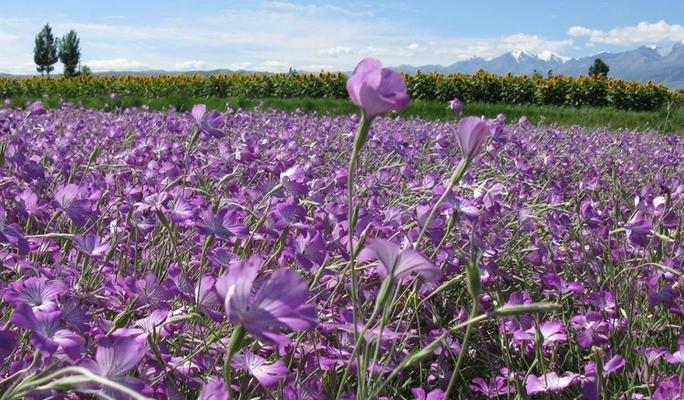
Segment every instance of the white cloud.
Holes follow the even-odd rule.
[[[352,49],[348,47],[341,46],[337,46],[335,47],[327,48],[318,50],[319,55],[335,57],[345,56],[350,54],[352,53]]]
[[[152,69],[151,65],[135,60],[130,60],[126,58],[117,58],[113,59],[94,59],[86,61],[82,64],[86,65],[94,71],[105,71],[128,70],[141,70]]]
[[[544,51],[559,52],[568,47],[572,46],[573,40],[569,39],[559,40],[549,40],[540,36],[520,33],[510,35],[502,38],[496,47],[501,50],[508,51],[517,49],[532,53],[540,53]]]
[[[582,37],[587,37],[590,43],[597,43],[617,45],[630,45],[644,43],[655,43],[669,41],[684,41],[684,26],[677,24],[670,24],[662,20],[654,23],[645,22],[641,22],[633,26],[627,26],[617,27],[607,31],[592,29],[582,26],[574,26],[570,28],[567,33],[571,36]]]
[[[252,64],[248,62],[243,62],[239,63],[232,63],[228,65],[228,68],[235,71],[240,70],[249,70],[252,66]]]
[[[604,31],[581,26],[571,27],[565,37],[550,38],[525,32],[495,36],[478,36],[466,37],[442,35],[431,31],[429,27],[413,28],[383,14],[390,5],[380,2],[371,6],[356,3],[346,6],[288,0],[265,0],[261,2],[233,2],[229,9],[206,13],[146,20],[134,17],[96,17],[88,19],[60,15],[53,17],[55,34],[62,35],[69,29],[75,29],[80,35],[84,64],[96,70],[142,70],[146,69],[191,70],[218,68],[285,72],[291,68],[304,71],[333,70],[350,71],[364,55],[379,57],[385,65],[449,64],[475,56],[490,58],[517,49],[532,53],[549,52],[579,54],[600,43],[621,43],[639,36],[647,44],[658,43],[658,38],[667,37],[676,41],[683,27],[662,22],[625,27]],[[37,18],[6,17],[0,17],[0,71],[34,73],[32,48],[36,28],[45,23]],[[577,40],[585,36],[590,40]]]
[[[200,70],[209,68],[209,66],[205,61],[199,60],[188,60],[174,65],[174,69],[179,70]]]
[[[289,63],[281,61],[273,60],[267,60],[262,63],[253,66],[249,69],[256,71],[281,72],[286,72],[292,67]]]

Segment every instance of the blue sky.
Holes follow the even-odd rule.
[[[674,0],[624,1],[577,0],[569,1],[468,1],[325,1],[307,0],[259,1],[176,1],[116,0],[105,1],[5,1],[0,11],[0,72],[35,73],[32,59],[33,39],[44,23],[49,22],[59,36],[74,28],[81,38],[82,62],[97,71],[158,69],[177,70],[226,68],[274,71],[285,71],[291,67],[301,70],[350,70],[362,57],[370,55],[381,58],[386,65],[413,64],[448,64],[474,56],[491,57],[516,49],[537,53],[549,51],[568,57],[592,55],[602,51],[622,51],[644,45],[668,46],[675,42],[684,41],[684,7]]]

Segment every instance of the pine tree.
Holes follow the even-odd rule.
[[[600,58],[596,58],[593,65],[589,67],[589,71],[588,72],[590,77],[596,78],[600,76],[607,77],[608,73],[610,69],[608,65]]]
[[[37,66],[36,70],[42,74],[40,75],[47,73],[48,76],[54,69],[53,65],[58,61],[57,53],[58,41],[54,37],[48,23],[44,27],[35,38],[34,61]]]
[[[64,65],[64,77],[70,77],[78,75],[78,69],[80,58],[80,40],[74,30],[71,30],[64,36],[60,42],[59,51],[59,59]]]

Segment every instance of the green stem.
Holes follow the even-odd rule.
[[[233,332],[230,343],[229,342],[228,352],[224,361],[223,375],[226,386],[228,393],[228,398],[232,398],[231,379],[231,361],[233,356],[240,348],[244,338],[246,334],[246,331],[242,325],[238,325]]]
[[[473,324],[468,324],[466,330],[459,354],[456,363],[446,390],[444,396],[445,399],[450,397],[448,397],[455,383],[465,354],[467,350],[467,347],[471,333],[472,327],[476,325],[476,323],[471,323]],[[473,303],[471,312],[468,320],[473,320],[476,316],[478,309],[478,299],[473,299]]]
[[[458,165],[452,174],[448,183],[448,184],[443,193],[433,206],[427,218],[424,222],[418,237],[414,244],[414,248],[418,246],[426,231],[437,212],[440,206],[451,192],[452,188],[459,182],[465,173],[469,165],[469,158],[464,158]]]
[[[355,341],[359,340],[358,323],[358,280],[356,273],[356,257],[354,245],[354,233],[356,221],[354,202],[353,195],[354,197],[354,172],[357,166],[359,154],[367,138],[371,123],[373,118],[367,118],[363,112],[357,130],[348,169],[347,185],[348,189],[348,223],[349,257],[349,262],[351,278],[351,295],[353,315],[354,335]]]

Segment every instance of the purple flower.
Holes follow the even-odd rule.
[[[4,207],[0,204],[0,243],[8,243],[16,246],[20,255],[23,256],[29,253],[29,247],[28,243],[19,227],[15,224],[6,225],[6,213]]]
[[[45,211],[46,205],[39,202],[38,196],[30,189],[25,189],[17,198],[17,204],[18,208],[22,214],[34,217],[39,217],[43,216]]]
[[[667,353],[667,349],[663,347],[649,347],[639,350],[640,354],[645,358],[648,365],[652,364]]]
[[[602,375],[604,378],[621,369],[626,365],[626,360],[619,355],[616,355],[611,358],[603,361],[603,368]],[[595,384],[596,376],[596,366],[594,362],[588,362],[584,367],[585,376],[588,384]]]
[[[29,117],[38,116],[42,115],[47,113],[47,111],[44,107],[44,104],[39,100],[29,104],[26,109],[29,110]]]
[[[401,250],[399,246],[391,242],[380,239],[368,239],[366,246],[359,256],[359,261],[365,261],[378,260],[378,273],[384,277],[389,275],[392,279],[400,279],[409,275],[414,272],[419,273],[427,282],[436,283],[441,278],[442,274],[440,270],[428,260],[417,252],[411,249]]]
[[[62,282],[58,281],[49,281],[44,278],[33,277],[25,279],[21,279],[11,283],[2,293],[3,299],[8,303],[16,307],[20,304],[25,304],[31,307],[35,311],[53,311],[57,309],[57,297],[66,291],[66,288]]]
[[[665,359],[668,363],[673,364],[684,364],[684,345],[680,345],[680,346],[679,350],[673,353],[668,352],[664,354]]]
[[[184,199],[179,197],[172,201],[169,205],[169,210],[171,214],[171,218],[174,222],[179,223],[185,221],[194,217],[195,212],[192,206]]]
[[[117,99],[118,98],[118,94],[115,92],[111,92],[110,95],[110,99],[113,101]]]
[[[277,360],[269,364],[264,358],[254,354],[247,350],[246,350],[241,354],[235,354],[231,363],[233,368],[246,370],[259,381],[262,386],[267,387],[273,386],[283,379],[289,372],[287,367],[282,360]]]
[[[276,332],[273,328],[289,328],[295,330],[304,330],[312,328],[317,325],[316,310],[314,305],[305,303],[310,295],[306,282],[299,274],[291,270],[283,268],[272,273],[270,277],[257,291],[255,295],[251,295],[251,291],[262,260],[254,255],[247,260],[238,262],[230,268],[229,272],[218,279],[216,285],[217,292],[224,300],[224,305],[227,317],[232,322],[241,324],[249,332],[259,339],[267,340],[286,345],[289,341],[286,335]]]
[[[683,388],[679,377],[675,374],[670,377],[669,379],[659,382],[655,391],[652,397],[652,400],[684,400],[684,388]]]
[[[346,87],[349,95],[354,103],[363,109],[365,115],[369,118],[394,110],[399,110],[404,108],[408,105],[410,101],[405,83],[403,77],[398,73],[386,68],[383,68],[380,60],[373,58],[364,58],[356,67],[353,73],[347,81]]]
[[[216,138],[222,138],[226,135],[220,128],[223,122],[223,118],[219,112],[214,110],[207,113],[207,106],[204,104],[197,104],[193,106],[191,113],[192,118],[198,129],[205,135]]]
[[[206,235],[214,235],[225,239],[229,239],[233,236],[243,239],[247,238],[249,233],[249,229],[236,221],[236,216],[232,213],[228,214],[228,209],[224,208],[215,213],[210,209],[206,210],[200,214],[200,221],[197,222],[197,227],[199,232]]]
[[[139,392],[143,389],[144,383],[138,378],[127,376],[127,373],[134,368],[142,359],[145,355],[145,349],[146,335],[132,335],[126,332],[116,332],[109,336],[101,335],[96,337],[97,347],[95,359],[86,359],[82,361],[82,366],[92,371],[96,374],[102,376]],[[111,388],[106,387],[101,389],[104,395],[112,397],[118,400],[128,399],[129,397]]]
[[[549,346],[557,342],[563,342],[567,340],[566,330],[561,320],[557,319],[555,320],[542,322],[539,326],[539,332],[543,340],[543,346]],[[515,340],[535,340],[536,328],[532,327],[525,331],[519,331],[515,333]]]
[[[457,139],[461,150],[464,157],[468,159],[473,159],[480,152],[482,147],[490,134],[490,125],[488,122],[481,118],[470,116],[462,119],[459,123],[457,130]]]
[[[411,391],[414,397],[414,400],[445,400],[445,394],[443,390],[438,388],[433,390],[428,393],[422,388],[418,387],[419,388],[412,388]]]
[[[78,226],[83,226],[89,218],[91,213],[91,205],[89,200],[80,198],[80,190],[78,186],[74,184],[69,184],[58,191],[55,195],[55,199],[61,209],[65,211],[71,220]]]
[[[555,393],[561,392],[571,385],[575,384],[578,380],[579,375],[575,373],[569,372],[564,373],[562,376],[558,376],[555,372],[550,372],[538,377],[534,375],[529,376],[525,383],[525,387],[528,395],[534,395],[534,394],[550,392]]]
[[[449,102],[449,109],[456,113],[461,113],[463,109],[463,105],[459,98],[455,98]]]
[[[126,288],[135,296],[137,301],[135,305],[149,307],[153,309],[162,308],[166,307],[166,302],[174,297],[177,292],[177,288],[171,279],[167,278],[160,282],[154,272],[151,271],[146,274],[144,279],[137,280],[132,277],[125,277]]]
[[[13,352],[16,345],[16,332],[8,330],[0,330],[0,365],[2,365],[7,357]]]
[[[586,348],[594,344],[607,343],[610,326],[608,322],[604,321],[600,313],[592,311],[572,317],[569,322],[571,327],[577,332],[576,339],[580,346]]]
[[[101,243],[101,239],[96,235],[90,233],[84,236],[79,235],[74,237],[73,239],[76,250],[77,249],[83,253],[91,257],[101,257],[108,251],[110,247],[108,243]]]
[[[60,311],[34,312],[27,304],[21,303],[16,306],[15,312],[12,314],[11,321],[14,325],[31,331],[31,344],[46,355],[53,355],[57,350],[61,350],[72,360],[80,359],[83,340],[79,335],[61,327],[62,315]]]
[[[296,239],[296,259],[299,265],[304,268],[310,269],[314,266],[319,266],[324,263],[326,256],[325,242],[322,237],[320,232],[317,232],[312,239],[309,234],[307,237],[299,236]]]
[[[630,243],[641,246],[646,246],[647,242],[647,236],[650,232],[651,227],[642,210],[637,210],[631,217],[625,225],[625,229]]]
[[[531,122],[529,120],[524,114],[523,116],[521,116],[518,122],[518,124],[522,129],[527,130],[531,129],[533,126]]]
[[[503,395],[514,394],[516,391],[514,386],[507,382],[506,378],[502,376],[497,376],[488,382],[481,378],[475,378],[469,386],[472,392],[480,393],[489,398],[494,398]]]
[[[199,396],[197,400],[229,400],[228,391],[223,378],[215,377],[211,377],[203,386]]]

